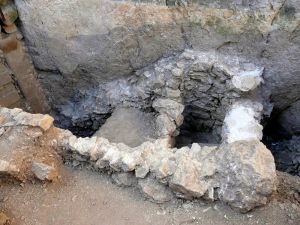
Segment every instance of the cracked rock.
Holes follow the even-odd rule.
[[[138,184],[141,190],[145,195],[147,197],[152,201],[156,202],[157,203],[163,203],[172,200],[173,196],[172,192],[164,185],[159,183],[157,180],[150,178],[146,178],[144,179],[140,179],[138,182]]]
[[[37,162],[33,162],[32,165],[32,171],[36,178],[37,178],[42,181],[48,180],[46,181],[52,181],[57,178],[58,173],[56,168],[53,167],[55,166],[50,166],[44,163]]]
[[[128,187],[133,186],[137,183],[137,179],[135,177],[132,173],[114,173],[113,175],[112,173],[112,178],[115,183],[119,186],[123,186]]]

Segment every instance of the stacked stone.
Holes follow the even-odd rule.
[[[186,131],[186,127],[191,125],[196,127],[198,131],[206,132],[210,135],[219,139],[216,143],[221,140],[222,127],[225,116],[232,104],[241,99],[248,98],[254,95],[262,80],[263,67],[258,67],[250,63],[244,63],[237,57],[230,57],[214,52],[204,52],[189,50],[185,50],[183,53],[164,58],[158,61],[153,65],[137,71],[130,78],[124,78],[101,84],[97,88],[81,92],[71,103],[63,106],[61,111],[64,119],[69,118],[71,124],[84,130],[87,130],[87,123],[83,120],[93,121],[97,116],[108,115],[118,106],[139,108],[145,111],[152,111],[156,112],[157,136],[164,138],[167,136],[171,137],[176,137],[179,133],[179,129]]]

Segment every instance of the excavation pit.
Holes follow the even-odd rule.
[[[276,189],[276,171],[273,157],[268,149],[261,142],[263,132],[260,122],[263,117],[268,116],[269,90],[275,106],[282,110],[298,97],[299,91],[294,88],[299,80],[295,75],[298,71],[297,32],[297,7],[292,12],[292,16],[286,16],[286,4],[296,4],[289,2],[269,4],[264,2],[247,6],[243,4],[206,4],[198,8],[181,2],[172,7],[134,4],[123,2],[70,1],[65,5],[61,1],[36,4],[36,0],[16,1],[21,20],[18,25],[24,35],[27,49],[24,45],[21,34],[9,34],[9,26],[4,25],[5,41],[0,43],[4,52],[5,79],[0,82],[6,89],[2,93],[15,90],[4,98],[6,106],[13,108],[19,106],[31,112],[47,112],[49,105],[55,118],[54,127],[50,116],[29,114],[17,109],[0,108],[0,147],[16,152],[17,158],[0,158],[1,174],[15,178],[30,179],[34,177],[42,181],[55,179],[50,175],[58,168],[61,157],[66,164],[76,167],[86,167],[94,171],[107,172],[118,185],[138,187],[143,194],[152,201],[159,203],[170,201],[175,197],[189,200],[202,199],[210,201],[221,201],[243,212],[265,204]],[[280,170],[284,161],[293,161],[292,154],[286,155],[281,149],[289,149],[290,143],[299,143],[297,137],[287,141],[274,139],[270,146]],[[3,48],[8,36],[12,37],[12,48]],[[41,149],[54,161],[48,161],[46,156],[36,157]],[[24,144],[32,157],[19,154],[25,151]],[[268,83],[262,90],[263,74]],[[285,92],[288,100],[279,100]],[[15,159],[21,159],[20,164],[14,164]],[[26,160],[26,167],[22,167],[22,160]],[[34,67],[28,54],[27,50],[34,62]],[[17,137],[19,142],[10,142]],[[295,167],[292,171],[284,170],[295,174]],[[36,77],[42,89],[36,82]]]
[[[202,52],[186,50],[184,52],[163,58],[152,65],[137,71],[129,76],[102,83],[95,87],[81,90],[64,105],[56,106],[56,124],[65,129],[52,128],[57,138],[50,137],[51,141],[47,141],[48,131],[42,134],[46,137],[39,137],[43,145],[49,145],[58,149],[66,164],[74,166],[82,166],[114,174],[115,179],[127,178],[133,180],[145,196],[153,201],[160,203],[169,201],[174,197],[192,200],[201,198],[212,201],[220,200],[243,212],[265,203],[276,187],[276,177],[274,161],[270,152],[260,141],[262,137],[262,127],[259,122],[263,114],[263,103],[261,98],[256,98],[258,88],[262,80],[263,69],[236,57],[229,57],[213,52]],[[12,123],[19,129],[19,123],[26,127],[35,126],[40,127],[42,123],[33,115],[18,111],[2,109],[1,113],[5,118],[5,124]],[[195,126],[197,132],[207,132],[217,139],[217,143],[197,137],[184,145],[175,147],[180,136],[190,129],[191,125]],[[27,118],[31,117],[37,123],[31,124]]]

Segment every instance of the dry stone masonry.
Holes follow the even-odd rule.
[[[117,107],[132,107],[139,108],[144,111],[153,112],[159,114],[156,119],[157,136],[161,137],[168,136],[176,137],[179,133],[179,128],[182,124],[185,117],[185,126],[195,126],[197,130],[204,132],[212,132],[218,143],[220,140],[221,128],[228,108],[238,99],[252,98],[255,101],[263,101],[259,96],[256,89],[262,81],[263,68],[254,65],[234,56],[227,56],[213,52],[203,52],[187,50],[181,54],[161,59],[153,65],[137,71],[135,74],[127,78],[118,79],[101,84],[97,87],[82,93],[69,104],[62,106],[60,114],[58,118],[59,124],[67,124],[65,128],[76,128],[86,132],[88,128],[97,130],[101,122]],[[263,111],[262,107],[259,112]]]
[[[256,90],[262,80],[262,68],[241,61],[234,57],[227,57],[211,52],[198,52],[187,50],[184,53],[160,60],[152,66],[136,72],[134,76],[128,78],[112,81],[114,86],[119,88],[110,89],[112,83],[106,83],[100,89],[107,90],[106,95],[99,97],[99,105],[94,104],[94,110],[102,104],[113,107],[118,106],[137,108],[147,111],[154,110],[156,137],[132,147],[127,145],[109,140],[96,134],[92,137],[80,138],[67,131],[52,127],[53,119],[46,115],[33,115],[17,110],[2,109],[1,114],[5,119],[2,126],[6,127],[11,126],[14,130],[20,127],[37,127],[41,129],[39,136],[45,132],[42,144],[58,150],[67,163],[76,166],[80,164],[101,171],[108,171],[114,174],[113,178],[118,185],[132,186],[137,185],[144,194],[153,201],[161,203],[171,200],[174,196],[185,199],[196,199],[201,198],[212,201],[220,200],[243,212],[248,211],[258,206],[266,204],[268,198],[276,188],[276,177],[274,160],[272,154],[260,141],[262,134],[262,129],[259,123],[263,110],[263,106],[255,96]],[[194,143],[190,146],[179,148],[173,148],[173,139],[179,132],[179,128],[184,119],[184,109],[189,105],[197,105],[192,109],[195,115],[197,108],[200,113],[206,112],[212,116],[206,119],[213,122],[211,128],[217,130],[223,138],[222,144],[212,144]],[[51,180],[51,173],[52,167],[43,163],[33,162],[31,170],[37,178]],[[77,110],[88,109],[84,99]],[[223,98],[217,102],[213,101],[213,96]],[[46,136],[54,132],[55,136],[48,139]],[[199,92],[203,97],[199,99]],[[244,117],[242,122],[239,116]],[[122,128],[122,119],[119,124]],[[105,102],[100,101],[105,98]]]
[[[8,147],[12,147],[9,140],[13,138],[11,133],[20,132],[25,134],[23,141],[30,148],[34,148],[35,144],[25,135],[31,132],[30,138],[35,137],[44,148],[55,149],[63,155],[68,162],[92,166],[95,170],[112,172],[114,180],[120,185],[130,186],[137,185],[144,194],[154,202],[164,202],[169,201],[175,196],[186,199],[192,199],[203,198],[211,201],[220,200],[244,212],[266,203],[268,198],[276,188],[276,177],[274,160],[269,150],[258,140],[243,140],[232,143],[225,142],[220,145],[208,145],[194,143],[191,147],[175,148],[170,147],[167,139],[158,139],[152,142],[145,142],[139,146],[133,148],[120,143],[112,143],[102,137],[78,138],[68,131],[51,127],[52,117],[25,113],[20,110],[1,108],[0,114],[4,119],[1,123],[1,127],[11,130],[5,130],[0,139],[2,146],[6,143]],[[55,161],[49,164],[49,159],[43,162],[39,162],[42,158],[29,160],[27,170],[18,167],[14,160],[17,155],[20,160],[23,152],[18,152],[11,161],[1,159],[1,174],[17,177],[21,174],[28,174],[29,170],[33,175],[42,180],[46,179],[51,180],[51,175]],[[27,122],[31,116],[32,123]],[[2,159],[8,156],[2,155]]]

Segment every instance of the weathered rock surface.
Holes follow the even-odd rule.
[[[259,142],[237,142],[230,145],[224,145],[212,147],[202,147],[195,143],[191,148],[186,147],[181,149],[169,149],[160,145],[159,142],[154,143],[146,142],[137,148],[129,149],[125,146],[110,143],[101,138],[97,138],[96,142],[84,156],[86,160],[81,160],[92,163],[97,169],[108,169],[116,172],[125,171],[138,171],[140,167],[147,168],[156,178],[160,184],[159,186],[154,185],[153,181],[146,181],[140,180],[139,183],[146,194],[157,201],[165,201],[165,186],[163,191],[157,191],[162,187],[161,185],[166,184],[171,188],[178,197],[189,199],[202,197],[206,199],[215,200],[220,199],[233,207],[243,211],[247,211],[257,206],[265,204],[267,199],[275,189],[276,185],[276,177],[274,160],[271,153]],[[74,155],[71,160],[77,160],[76,154],[80,155],[80,151],[75,148],[70,149],[66,141],[64,141],[65,149],[72,152],[66,154]],[[86,158],[88,154],[92,159]],[[78,139],[78,143],[83,139]]]
[[[47,181],[52,181],[57,178],[58,173],[57,172],[56,168],[53,167],[55,166],[50,166],[44,163],[38,162],[33,162],[32,165],[32,171],[36,178],[37,178],[42,181],[49,180]]]
[[[114,173],[113,175],[112,173],[112,178],[115,183],[119,186],[123,186],[127,187],[134,186],[137,184],[137,180],[135,176],[131,173]]]
[[[254,141],[255,142],[236,142],[227,146],[220,147],[224,150],[219,152],[220,161],[224,172],[221,176],[228,181],[226,182],[221,182],[218,192],[219,198],[224,201],[229,203],[230,205],[243,211],[247,211],[261,204],[266,204],[267,198],[275,189],[274,185],[276,182],[275,166],[274,159],[271,153],[262,143]],[[248,192],[254,187],[249,187],[255,182],[255,193]],[[248,201],[241,201],[241,199],[248,199]],[[252,198],[248,198],[250,194]]]
[[[170,201],[173,197],[171,190],[167,189],[168,188],[164,185],[158,182],[157,180],[149,178],[145,178],[147,179],[143,179],[139,180],[138,184],[141,190],[145,195],[146,197],[150,198],[150,200],[155,202],[158,203],[162,203]]]

